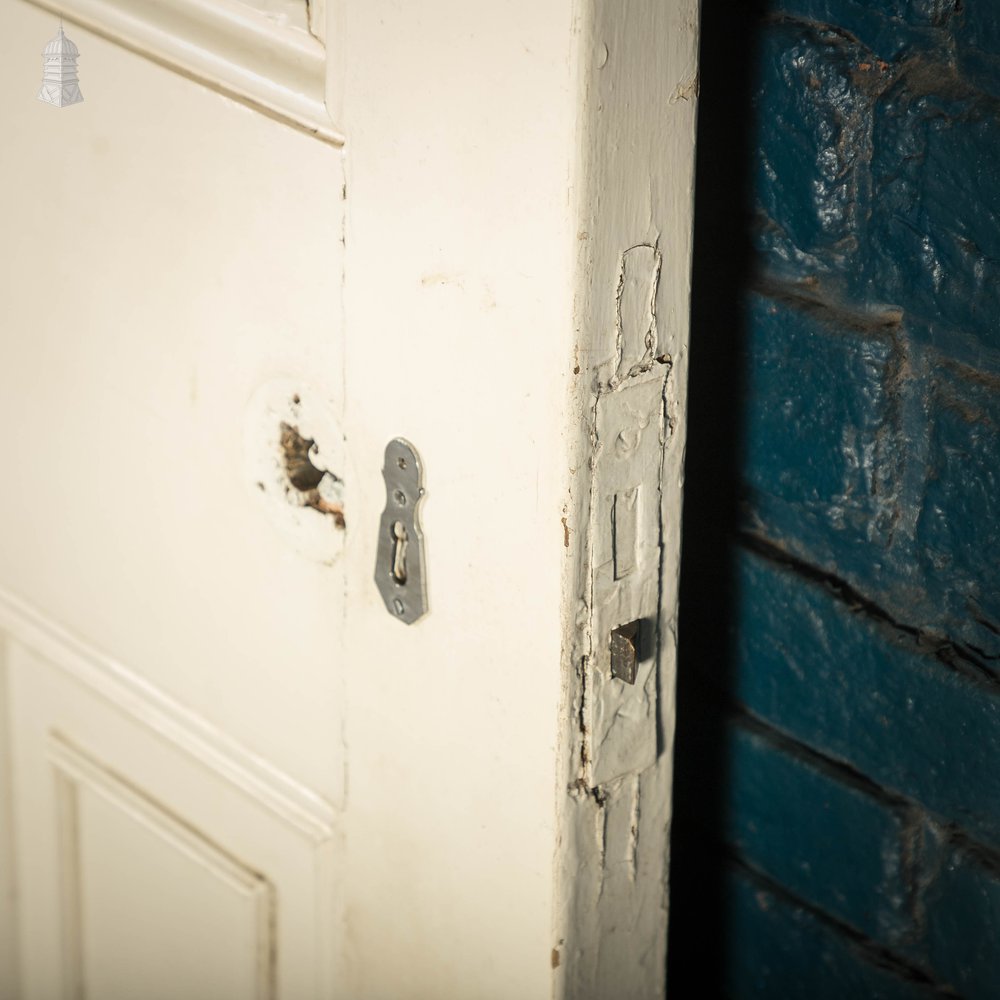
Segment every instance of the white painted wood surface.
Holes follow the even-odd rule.
[[[574,383],[569,529],[578,536],[566,574],[564,669],[570,680],[563,777],[572,794],[561,799],[560,905],[555,919],[561,944],[558,995],[576,998],[647,998],[665,995],[668,863],[680,544],[680,520],[685,426],[699,8],[698,0],[627,0],[621,3],[588,3],[580,22],[582,129],[576,186],[579,251],[575,311],[580,376]],[[632,688],[608,676],[608,630],[639,616],[647,619],[654,658]],[[637,488],[641,506],[635,570],[616,581],[610,554],[615,532],[609,500]],[[663,438],[663,449],[651,448],[650,439]],[[658,754],[650,757],[654,729]]]
[[[312,0],[308,23],[282,0],[121,4],[114,0],[20,0],[0,7],[3,259],[0,288],[7,320],[0,344],[0,422],[18,431],[0,441],[0,741],[0,889],[0,996],[40,1000],[83,984],[89,996],[133,996],[145,978],[164,996],[405,998],[654,997],[662,994],[674,641],[694,120],[696,9],[685,0],[474,4]],[[373,582],[385,442],[400,434],[414,442],[424,462],[429,614],[410,628],[390,619]],[[85,104],[58,111],[33,101],[52,16],[60,8],[80,52]],[[608,678],[603,633],[631,616],[649,618],[655,636],[634,689]],[[282,426],[294,420],[315,444],[310,460],[336,476],[315,496],[290,487]],[[599,450],[616,427],[644,456],[636,465]],[[323,505],[342,504],[344,529]],[[623,497],[614,526],[606,502]]]
[[[140,688],[120,667],[74,641],[7,595],[0,595],[11,734],[11,771],[15,808],[14,840],[19,846],[19,935],[22,997],[42,999],[55,996],[132,997],[329,997],[337,995],[328,937],[337,932],[339,889],[336,867],[343,858],[334,810],[316,796],[268,768],[167,699]]]
[[[101,0],[29,0],[44,9],[73,21],[143,56],[159,62],[331,143],[339,144],[343,139],[328,109],[327,94],[336,70],[327,54],[337,51],[322,44],[327,34],[326,4],[315,3],[315,11],[306,0]]]

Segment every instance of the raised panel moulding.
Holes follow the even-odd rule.
[[[80,640],[8,591],[0,588],[0,642],[14,640],[32,649],[65,674],[209,770],[220,775],[282,821],[316,844],[329,840],[338,824],[338,813],[332,805],[182,705],[165,695],[131,670]]]
[[[316,36],[327,37],[326,24],[310,33],[289,17],[278,18],[263,8],[235,0],[70,0],[28,0],[35,5],[222,92],[337,146],[343,143],[343,137],[328,111],[329,56],[327,47]]]
[[[77,748],[52,735],[48,755],[58,775],[58,822],[60,835],[64,979],[73,996],[122,992],[125,973],[115,955],[127,938],[133,965],[144,950],[148,968],[154,965],[157,951],[169,966],[181,960],[196,967],[186,970],[187,986],[206,993],[211,988],[261,1000],[273,1000],[275,983],[275,887],[267,880]],[[171,876],[187,899],[182,907],[164,905],[162,880]],[[118,981],[90,989],[103,970],[111,970]],[[189,950],[184,954],[174,951],[186,937]],[[147,984],[136,982],[133,986],[137,993]],[[160,941],[170,941],[170,950],[164,950]],[[102,808],[107,816],[99,826]],[[90,809],[81,808],[90,799]]]
[[[7,907],[0,898],[0,997],[138,996],[145,981],[165,983],[170,995],[331,1000],[338,995],[343,945],[343,844],[337,808],[151,685],[140,675],[78,639],[56,623],[0,587],[0,793],[9,779],[14,815],[0,817],[0,884],[16,903]],[[215,953],[212,943],[218,928],[228,951]],[[17,935],[12,933],[7,914],[16,911]],[[118,956],[118,941],[128,938],[129,950]],[[18,892],[3,882],[9,868]],[[181,940],[185,962],[171,949]]]

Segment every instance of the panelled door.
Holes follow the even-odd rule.
[[[567,195],[574,125],[571,4],[505,6],[319,0],[5,0],[0,6],[0,994],[25,1000],[547,996],[551,992],[565,466],[560,437],[571,364],[572,237]],[[399,436],[411,442],[424,465],[426,498],[422,501],[429,611],[416,623],[397,621],[373,581],[385,503],[385,446]],[[44,53],[72,60],[83,100],[63,107],[38,100]]]
[[[342,674],[343,528],[291,479],[296,442],[320,442],[304,459],[347,480],[335,409],[341,346],[342,156],[324,109],[325,56],[304,2],[243,4],[65,3],[64,35],[75,45],[82,103],[60,108],[37,100],[43,49],[60,29],[56,9],[10,1],[2,6],[3,247],[0,409],[5,427],[0,515],[0,646],[4,708],[4,926],[0,994],[28,998],[313,998],[336,994],[344,782]]]
[[[665,969],[667,854],[697,55],[698,0],[502,0],[3,0],[0,4],[0,999],[5,1000],[458,1000],[661,996]]]

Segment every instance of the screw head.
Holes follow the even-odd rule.
[[[397,615],[401,616],[404,614],[405,608],[402,601],[398,598],[394,598],[393,605]]]

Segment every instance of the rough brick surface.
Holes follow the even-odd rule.
[[[903,58],[912,51],[947,50],[963,21],[954,0],[885,0],[875,3],[870,0],[778,0],[772,5],[777,16],[833,27],[865,47],[873,58],[889,62]]]
[[[783,19],[767,27],[762,36],[754,101],[757,153],[754,190],[757,240],[765,269],[791,280],[821,281],[851,295],[858,309],[891,304],[906,315],[950,324],[957,332],[976,333],[990,349],[1000,348],[994,318],[998,299],[1000,191],[992,168],[1000,141],[999,101],[971,84],[957,69],[953,39],[935,27],[931,46],[906,45],[888,62],[843,27]],[[891,24],[897,33],[904,23],[932,23],[946,15],[930,2],[904,22],[867,7],[864,19]],[[977,23],[980,32],[988,30],[989,17]]]
[[[752,295],[748,309],[747,374],[744,465],[751,521],[782,537],[796,539],[796,549],[815,561],[861,577],[877,574],[886,556],[894,521],[903,454],[898,445],[895,383],[901,375],[896,330],[883,324],[851,325],[850,318],[804,300],[790,301]]]
[[[864,610],[837,598],[826,587],[748,552],[741,557],[740,597],[736,630],[735,695],[758,717],[836,760],[845,762],[880,785],[912,799],[990,843],[1000,844],[1000,687],[973,681],[946,665],[907,634],[872,619]]]
[[[1000,349],[995,318],[1000,297],[1000,190],[992,167],[1000,141],[998,100],[970,84],[957,68],[953,43],[934,28],[932,46],[906,45],[888,62],[844,28],[796,20],[782,20],[768,26],[761,37],[755,104],[757,153],[754,189],[757,243],[764,269],[789,281],[826,285],[834,297],[848,295],[858,310],[892,306],[908,317],[948,324],[956,331],[976,335],[990,350]],[[905,23],[930,23],[945,16],[935,3],[911,5],[909,22],[869,12],[864,18],[890,24],[897,33]]]
[[[956,646],[984,670],[1000,674],[1000,587],[995,586],[995,553],[1000,550],[1000,376],[942,354],[939,347],[912,343],[910,327],[897,324],[892,313],[851,313],[800,295],[753,295],[748,300],[744,437],[745,522],[750,530],[770,538],[803,560],[843,579],[901,623]],[[924,327],[922,336],[932,339],[934,331]]]
[[[994,0],[959,0],[961,15],[956,18],[955,30],[958,67],[965,78],[979,89],[994,96],[1000,96],[1000,10]]]
[[[734,1000],[749,998],[807,998],[811,1000],[845,1000],[850,997],[871,1000],[917,1000],[941,995],[926,983],[907,976],[903,970],[877,964],[873,956],[860,949],[851,939],[802,908],[737,872],[731,872],[727,884],[726,939],[731,943],[726,970],[726,996]]]
[[[902,811],[861,787],[788,752],[788,747],[738,724],[729,729],[727,758],[729,769],[726,836],[751,866],[876,940],[892,943],[907,931],[908,885],[903,854],[907,831]]]
[[[893,302],[907,315],[925,318],[977,336],[986,348],[1000,348],[995,319],[1000,307],[1000,189],[994,168],[1000,137],[997,101],[970,87],[949,62],[920,54],[900,66],[893,83],[875,104],[870,167],[872,191],[871,215],[860,238],[867,246],[859,273],[863,280],[852,282],[860,299]]]
[[[690,672],[713,677],[723,710],[697,706],[716,726],[725,839],[754,876],[729,879],[725,897],[724,969],[732,997],[1000,996],[1000,257],[1000,1],[988,0],[766,0],[749,59],[752,162],[746,206],[754,257],[743,287],[741,389],[735,405],[742,542],[732,560],[731,656],[713,646]],[[699,329],[694,329],[691,372],[696,376]]]
[[[923,897],[926,927],[921,951],[938,976],[953,987],[968,1000],[995,1000],[1000,989],[1000,873],[995,862],[985,864],[967,849],[958,848],[950,851],[942,858],[936,876]]]
[[[930,396],[928,474],[919,509],[916,535],[919,564],[936,604],[956,626],[948,630],[957,634],[992,661],[1000,650],[1000,589],[998,585],[997,558],[1000,553],[1000,380],[944,363],[933,381]]]
[[[858,66],[866,61],[865,50],[839,33],[795,22],[771,25],[761,40],[758,88],[755,97],[758,154],[756,164],[757,242],[770,270],[792,276],[807,274],[814,277],[851,266],[858,259],[858,234],[868,201],[870,142],[874,96],[858,77]]]

